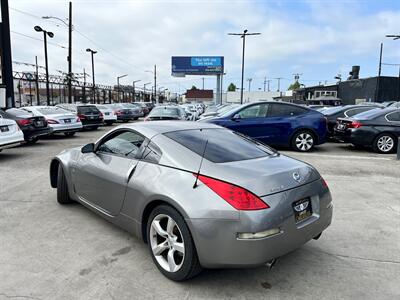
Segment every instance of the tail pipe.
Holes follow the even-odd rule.
[[[265,264],[268,269],[271,270],[277,261],[277,259],[273,258],[275,259],[272,259]]]

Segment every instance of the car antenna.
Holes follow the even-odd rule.
[[[201,159],[198,171],[196,175],[196,179],[194,185],[193,184],[193,189],[194,189],[198,186],[197,182],[198,182],[199,175],[200,177],[200,172],[202,165],[205,153],[208,143],[208,139],[207,139],[205,144]]]

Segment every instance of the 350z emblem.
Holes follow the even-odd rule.
[[[300,182],[301,178],[300,174],[298,172],[294,172],[292,175],[294,180],[298,182]]]

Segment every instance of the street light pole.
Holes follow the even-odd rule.
[[[133,90],[133,102],[135,102],[135,83],[142,81],[140,80],[136,80],[132,82]]]
[[[46,91],[47,101],[47,105],[50,105],[50,94],[49,83],[48,64],[47,43],[47,36],[49,36],[51,38],[55,37],[54,36],[54,34],[45,30],[43,30],[40,26],[36,26],[35,25],[34,30],[38,32],[43,32],[44,39],[44,43],[45,61],[46,79]]]
[[[119,79],[125,77],[129,75],[126,74],[124,75],[118,76],[117,79],[117,89],[118,101],[119,103],[120,97],[120,88]]]
[[[98,52],[89,48],[87,48],[86,51],[91,53],[92,72],[92,83],[93,97],[93,101],[94,105],[96,102],[96,98],[95,85],[95,81],[94,64],[94,54],[95,54]]]
[[[391,38],[394,40],[396,40],[400,39],[400,35],[386,35],[386,37]],[[398,92],[398,101],[400,101],[400,67],[399,69],[399,77]],[[399,150],[400,148],[400,142],[399,144]]]
[[[245,49],[245,40],[246,36],[253,35],[259,35],[262,33],[248,33],[248,31],[247,29],[242,32],[244,33],[228,33],[228,35],[232,35],[239,36],[243,39],[242,52],[242,61],[241,80],[241,88],[240,99],[240,103],[243,104],[243,93],[244,75],[244,67]]]
[[[149,83],[145,83],[143,88],[144,94],[144,99],[146,95],[146,85],[151,84],[151,82],[147,82]]]

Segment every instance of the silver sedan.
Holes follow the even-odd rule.
[[[51,161],[50,170],[51,187],[57,188],[57,199],[60,204],[79,202],[103,217],[130,232],[147,243],[154,262],[160,271],[169,279],[180,281],[194,277],[202,268],[248,267],[265,264],[301,246],[313,238],[318,238],[331,222],[333,209],[330,192],[325,181],[312,166],[280,154],[267,146],[249,138],[212,124],[192,122],[155,121],[138,123],[116,127],[94,143],[63,151]]]

